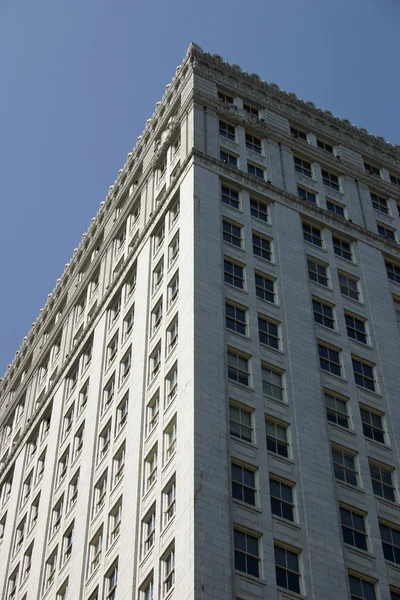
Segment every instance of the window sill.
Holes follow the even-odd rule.
[[[343,294],[341,294],[342,298],[344,298],[346,302],[350,302],[358,307],[362,307],[365,308],[365,304],[362,301],[358,300],[355,299]]]
[[[392,509],[395,509],[396,511],[400,511],[400,505],[396,502],[391,501],[384,498],[380,496],[374,495],[376,500],[383,504],[383,505]]]
[[[264,582],[262,577],[257,577],[235,569],[235,575],[239,576],[244,579],[250,582],[251,583],[255,583],[259,585],[265,586],[266,584]],[[261,564],[261,560],[260,558],[260,562]]]
[[[282,600],[287,598],[291,598],[299,600],[307,600],[307,596],[304,596],[303,594],[292,591],[287,589],[280,586],[277,586],[277,590],[280,592]]]
[[[272,230],[273,228],[271,223],[269,222],[254,216],[255,215],[251,215],[251,218],[259,227],[260,225],[265,226]]]
[[[166,524],[160,534],[160,537],[162,537],[167,534],[172,527],[173,524],[175,520],[175,514],[176,514],[175,512],[172,518],[171,516],[171,518],[167,525]]]
[[[276,521],[296,531],[300,531],[301,529],[301,525],[295,522],[285,518],[277,516],[272,513],[273,522],[274,521]]]
[[[285,355],[284,351],[280,350],[279,348],[277,349],[264,343],[260,341],[260,343],[259,341],[261,347],[269,351],[274,353],[275,354],[279,354],[277,355],[283,356]]]
[[[259,515],[262,514],[262,509],[258,507],[239,500],[234,498],[232,498],[232,500],[233,504],[239,506],[237,507],[243,508],[247,510],[252,513]]]
[[[386,559],[385,560],[386,565],[393,569],[394,569],[400,572],[400,564],[394,562]]]
[[[244,390],[248,392],[254,392],[255,390],[253,387],[244,385],[234,381],[228,378],[228,384],[230,384],[240,389]]]
[[[344,257],[339,255],[334,252],[334,256],[337,257],[335,258],[340,260],[338,261],[344,261],[344,263],[348,265],[352,265],[357,266],[357,263],[353,260],[345,258]]]
[[[287,464],[293,466],[295,465],[295,461],[294,460],[287,457],[285,457],[277,453],[271,452],[273,451],[268,450],[267,453],[269,457],[273,457],[279,461],[281,461],[285,464]]]
[[[226,327],[226,329],[227,333],[233,335],[238,338],[244,340],[250,341],[250,336],[247,334],[242,334],[233,330],[228,327]],[[248,325],[246,325],[246,329],[248,329]]]
[[[224,284],[230,289],[235,290],[241,293],[248,295],[248,293],[246,289],[235,286],[224,281]]]
[[[341,480],[339,480],[335,478],[336,483],[338,483],[340,487],[342,487],[347,490],[351,490],[356,493],[361,494],[359,495],[365,496],[365,490],[361,488],[348,483]]]
[[[367,394],[374,398],[378,400],[380,400],[382,399],[382,395],[378,393],[368,389],[356,384],[356,388],[360,391]]]
[[[369,550],[366,551],[351,545],[347,543],[344,543],[344,546],[348,551],[364,558],[368,558],[372,560],[376,560],[376,555],[368,551]]]
[[[352,435],[350,436],[356,437],[357,434],[356,433],[354,430],[350,429],[327,420],[328,423],[330,427],[341,432],[342,433],[347,432],[345,433]]]
[[[323,370],[325,369],[320,368],[321,373],[335,380],[344,384],[348,385],[348,381],[346,378],[333,374],[328,371]]]
[[[245,253],[245,249],[242,244],[239,246],[226,241],[227,240],[223,240],[224,246],[225,244],[228,248],[232,248],[244,254]]]
[[[317,328],[318,329],[325,332],[328,332],[337,336],[338,336],[342,335],[340,333],[336,328],[332,329],[324,325],[318,323],[314,321],[314,323]]]
[[[370,350],[374,350],[374,347],[368,343],[364,343],[354,339],[348,336],[350,343],[352,346],[353,344],[357,347],[364,349]]]
[[[321,284],[310,279],[309,280],[311,286],[316,286],[319,288],[317,289],[322,289],[330,292],[331,293],[333,292],[332,288],[327,285]]]
[[[304,243],[308,246],[314,249],[317,249],[322,252],[327,254],[327,249],[322,246],[319,246],[310,242],[306,240],[304,240]]]

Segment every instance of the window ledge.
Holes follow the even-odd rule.
[[[335,380],[345,384],[348,385],[348,381],[346,378],[339,376],[338,376],[320,368],[321,373],[322,373],[334,379]]]
[[[160,538],[161,538],[169,532],[169,529],[171,529],[173,524],[175,520],[175,513],[167,525],[165,525],[160,534]]]
[[[368,445],[372,446],[372,448],[376,447],[378,449],[383,450],[389,453],[392,452],[392,447],[387,444],[379,442],[368,437],[364,435],[364,438]]]
[[[253,387],[244,385],[234,381],[228,378],[228,383],[237,387],[240,389],[245,390],[248,392],[254,392],[255,390]]]
[[[344,547],[350,552],[365,558],[368,558],[374,560],[376,559],[376,555],[368,551],[363,550],[352,545],[347,543],[344,543]]]
[[[275,354],[277,354],[283,356],[285,355],[284,351],[280,349],[277,349],[273,347],[263,343],[260,340],[260,346],[265,349]]]
[[[322,252],[326,254],[328,253],[327,249],[325,248],[312,243],[306,240],[304,240],[304,243],[308,246],[314,249],[317,249]]]
[[[307,596],[305,596],[302,594],[300,594],[279,586],[277,586],[277,590],[280,592],[281,596],[282,599],[287,598],[291,598],[299,600],[307,600]]]
[[[355,431],[349,428],[339,425],[328,420],[327,421],[328,423],[331,428],[336,429],[342,433],[345,432],[351,435],[352,436],[356,437],[356,435],[357,435]]]
[[[235,442],[240,444],[247,448],[250,448],[256,451],[258,450],[258,446],[249,442],[247,442],[239,438],[232,435],[230,435],[230,439]]]
[[[233,504],[246,509],[250,512],[258,515],[262,514],[262,509],[260,508],[234,498],[232,498],[232,500]]]
[[[341,293],[342,298],[345,298],[347,302],[348,301],[354,304],[358,307],[364,307],[365,309],[365,304],[359,300],[356,300],[346,295],[342,294]]]
[[[326,286],[317,282],[313,281],[314,280],[309,279],[311,286],[316,286],[320,289],[322,289],[328,291],[332,293],[333,292],[332,288],[327,285]]]
[[[268,450],[267,452],[268,456],[273,457],[279,461],[281,461],[286,464],[294,466],[295,465],[295,461],[294,460],[287,457],[285,457],[277,453],[271,452],[273,451]]]
[[[278,522],[297,531],[301,531],[301,525],[295,522],[296,521],[291,521],[282,517],[272,514],[273,520]]]
[[[391,568],[396,570],[400,572],[400,564],[394,562],[389,560],[385,559],[385,563]]]
[[[374,347],[368,343],[364,343],[354,339],[348,336],[348,338],[350,342],[350,344],[354,345],[360,348],[370,350],[374,350]]]
[[[375,398],[380,400],[382,399],[382,395],[376,392],[374,392],[356,384],[356,388],[364,393],[365,393]]]
[[[375,495],[375,499],[377,500],[385,506],[390,508],[395,509],[398,511],[400,511],[400,505],[396,502],[391,501],[384,498],[380,496]]]
[[[353,485],[346,482],[344,482],[335,478],[336,483],[341,487],[345,488],[346,490],[350,490],[363,496],[365,495],[365,490],[359,487]]]
[[[244,579],[251,583],[255,583],[259,585],[265,586],[266,584],[262,577],[257,577],[235,569],[235,575],[239,576]],[[261,564],[262,563],[262,559],[260,558],[259,560]]]
[[[328,332],[337,336],[341,336],[340,332],[336,329],[332,329],[328,327],[321,324],[317,323],[314,321],[315,326],[322,331]]]

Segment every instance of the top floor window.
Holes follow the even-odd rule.
[[[336,191],[340,191],[339,181],[338,176],[334,174],[322,169],[321,172],[322,172],[323,184],[328,187]]]
[[[378,167],[376,167],[373,165],[364,161],[364,169],[371,175],[375,175],[380,176],[380,171]]]
[[[223,102],[225,102],[229,104],[233,104],[234,100],[232,96],[222,91],[218,90],[218,99]]]
[[[303,139],[303,140],[307,141],[307,133],[304,131],[295,127],[291,126],[290,128],[290,132],[291,136],[297,139]]]
[[[319,139],[317,139],[317,147],[324,150],[329,152],[333,154],[333,146]]]
[[[259,113],[258,109],[246,103],[244,103],[243,106],[244,110],[249,114],[258,117]]]

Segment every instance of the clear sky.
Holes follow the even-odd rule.
[[[191,41],[250,72],[257,72],[261,78],[316,104],[394,143],[400,143],[399,106],[400,79],[398,71],[400,11],[400,0],[290,0],[214,1],[150,0],[144,2],[121,0],[0,0],[0,198],[1,206],[0,259],[1,263],[0,312],[0,377],[12,359],[76,247],[139,135],[184,56]]]

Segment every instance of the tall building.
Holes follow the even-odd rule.
[[[344,600],[400,600],[400,245],[400,149],[270,84],[192,45],[117,178],[1,383],[0,572],[3,600],[260,600]]]

